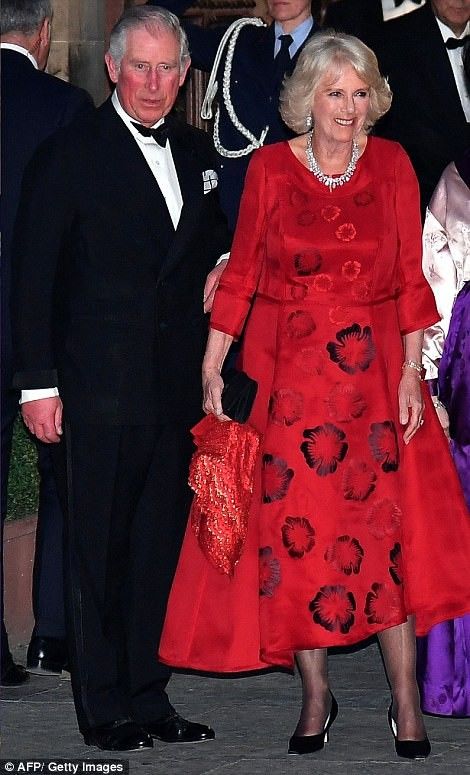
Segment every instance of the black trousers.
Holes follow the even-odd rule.
[[[79,726],[81,731],[119,719],[131,718],[141,723],[155,721],[167,715],[172,709],[165,690],[170,674],[169,668],[159,663],[156,656],[170,590],[186,525],[191,498],[187,480],[192,444],[189,428],[176,425],[110,427],[66,423],[65,437],[55,450],[61,494],[66,502],[65,537],[65,573],[67,629],[72,669],[72,683]]]
[[[1,386],[1,440],[0,471],[1,533],[1,544],[3,552],[3,530],[7,512],[7,491],[12,442],[13,427],[18,411],[18,391],[10,391],[11,375],[2,362],[0,376]],[[1,639],[0,644],[0,651],[2,671],[7,668],[12,659],[3,614],[3,590],[4,586],[3,575],[3,561],[0,574]]]
[[[32,600],[35,623],[32,635],[48,638],[65,639],[65,622],[63,576],[63,515],[57,492],[52,459],[51,446],[37,441],[38,467],[40,481],[32,591]]]

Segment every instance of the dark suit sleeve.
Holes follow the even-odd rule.
[[[91,114],[94,110],[94,105],[91,96],[83,89],[74,88],[70,93],[68,100],[64,103],[64,111],[60,126],[66,126],[74,120],[83,118]]]
[[[192,66],[203,71],[210,72],[213,65],[219,44],[227,28],[227,25],[223,25],[212,28],[204,28],[198,25],[194,24],[188,19],[184,18],[180,20],[188,38]],[[178,16],[180,16],[193,4],[187,0],[149,0],[148,5],[157,5],[166,9]]]
[[[212,205],[213,226],[211,228],[211,248],[213,251],[213,263],[215,265],[220,256],[230,251],[232,239],[232,233],[229,229],[227,223],[227,219],[220,205],[218,187],[210,191],[207,196]],[[218,165],[216,153],[211,139],[209,135],[201,130],[197,130],[200,141],[203,148],[203,152],[207,159],[205,163],[205,169],[217,170]]]
[[[50,387],[58,384],[52,337],[53,302],[57,273],[68,224],[70,220],[66,165],[60,142],[55,134],[40,147],[26,169],[22,185],[22,189],[13,238],[13,265],[12,320],[15,367],[14,386],[21,389]]]

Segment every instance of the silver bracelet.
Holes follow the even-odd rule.
[[[408,359],[403,362],[402,366],[402,370],[408,367],[418,372],[419,379],[423,381],[424,375],[424,368],[422,364],[409,359]]]

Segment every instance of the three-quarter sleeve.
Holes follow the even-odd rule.
[[[250,162],[245,182],[233,244],[227,266],[223,273],[215,295],[210,322],[210,327],[235,337],[239,337],[250,308],[259,280],[266,250],[266,227],[267,217],[266,184],[266,170],[262,152],[256,152]]]
[[[401,334],[405,335],[414,331],[427,328],[439,318],[432,292],[424,276],[422,269],[422,234],[419,204],[419,186],[410,161],[404,151],[400,147],[395,169],[396,203],[396,211],[398,238],[399,290],[397,301],[397,307]]]

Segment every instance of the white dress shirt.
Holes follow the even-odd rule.
[[[1,49],[12,50],[25,56],[29,59],[35,68],[35,69],[39,69],[36,61],[32,54],[25,48],[17,44],[1,42],[0,47]]]
[[[175,229],[178,225],[183,204],[180,186],[170,146],[170,142],[167,140],[165,147],[160,146],[153,137],[144,137],[132,123],[139,123],[127,114],[120,104],[116,90],[112,94],[111,101],[117,113],[131,133],[137,143],[162,193]],[[57,387],[43,389],[21,390],[20,404],[45,398],[54,397],[59,395]],[[229,253],[221,255],[216,264],[229,257]],[[150,128],[157,128],[164,120],[163,117]]]
[[[461,102],[467,121],[470,122],[470,95],[464,72],[462,56],[463,48],[457,48],[455,49],[447,49],[447,51],[454,75]],[[470,33],[470,22],[468,22],[464,30],[460,36],[456,36],[449,27],[448,27],[435,17],[445,43],[449,38],[461,38]]]
[[[174,228],[177,228],[183,204],[180,186],[169,142],[167,139],[165,147],[160,146],[153,137],[146,137],[139,133],[132,122],[138,123],[136,119],[132,119],[124,110],[121,105],[116,90],[112,94],[111,101],[116,111],[135,139],[164,197]],[[150,128],[156,128],[165,122],[163,117]]]

